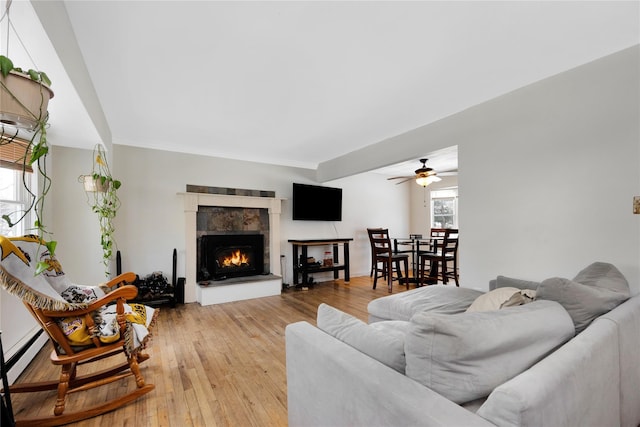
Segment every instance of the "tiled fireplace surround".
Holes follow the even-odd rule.
[[[186,192],[180,194],[184,200],[185,225],[185,302],[198,302],[202,305],[214,304],[280,294],[282,285],[280,266],[280,229],[281,199],[273,197],[265,197],[229,194],[212,194],[204,192]],[[243,208],[249,217],[253,217],[257,222],[261,222],[259,218],[262,208],[268,212],[268,230],[254,228],[265,228],[265,224],[253,226],[249,224],[244,227],[265,234],[265,253],[269,254],[267,263],[265,258],[265,267],[268,266],[270,275],[238,278],[217,282],[213,282],[208,286],[201,286],[196,282],[197,264],[197,237],[204,232],[198,230],[198,211],[203,207],[234,208],[237,214],[238,208]],[[246,230],[233,230],[228,228],[224,230],[207,230],[211,232],[228,231],[236,231],[241,232]]]

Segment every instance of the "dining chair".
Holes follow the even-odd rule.
[[[432,229],[432,250],[419,252],[420,276],[420,283],[423,284],[427,283],[431,284],[436,283],[440,279],[443,284],[447,284],[449,279],[453,279],[458,287],[459,286],[458,259],[459,229],[443,229],[443,232],[437,229]],[[438,230],[436,233],[443,233],[442,237],[438,236],[434,237],[433,230]],[[425,271],[429,271],[428,277],[425,277]],[[426,263],[429,262],[428,269]]]
[[[376,261],[376,253],[374,247],[374,242],[372,238],[372,235],[381,235],[381,233],[385,230],[382,228],[367,228],[369,239],[371,251],[371,260],[370,277],[373,277],[374,271],[375,273]]]
[[[392,281],[397,279],[400,284],[404,281],[407,288],[409,287],[408,272],[408,264],[409,254],[403,253],[394,253],[388,229],[380,228],[367,228],[371,246],[373,276],[374,278],[373,289],[376,289],[377,279],[381,277],[387,281],[388,291],[392,293]],[[402,277],[401,264],[404,264],[404,278]],[[396,279],[392,276],[394,271],[396,272]]]

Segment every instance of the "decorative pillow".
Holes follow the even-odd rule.
[[[561,305],[552,301],[535,301],[529,304],[488,312],[475,312],[450,315],[418,313],[411,319],[409,331],[405,337],[406,375],[458,404],[487,396],[496,387],[532,366],[574,335],[573,322]]]
[[[409,326],[409,322],[403,321],[388,321],[378,322],[370,325],[350,315],[323,303],[318,308],[317,322],[318,328],[373,358],[403,374],[405,370],[404,337]]]
[[[527,289],[535,291],[539,286],[540,282],[531,281],[513,278],[508,277],[499,275],[496,280],[496,288],[511,287],[517,288],[522,290]]]
[[[92,344],[92,340],[85,323],[84,317],[80,316],[75,317],[69,317],[59,320],[58,323],[62,331],[72,346],[86,346]]]
[[[523,290],[512,287],[505,287],[501,288],[497,288],[480,296],[467,308],[466,312],[490,311],[512,306],[516,306],[531,302],[535,299],[535,291],[527,289]]]
[[[571,317],[575,326],[575,330],[576,334],[582,332],[594,319],[611,310],[629,298],[630,297],[622,292],[600,287],[587,285],[563,278],[549,278],[543,281],[537,291],[537,298],[559,302],[564,307]]]
[[[520,305],[525,303],[523,296],[520,293],[519,289],[511,287],[506,287],[502,288],[497,288],[478,297],[474,301],[467,309],[466,312],[498,310],[503,307]]]

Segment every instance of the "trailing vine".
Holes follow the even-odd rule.
[[[20,67],[15,67],[12,61],[4,55],[0,55],[0,72],[3,78],[0,82],[0,89],[10,95],[24,110],[28,111],[35,124],[32,129],[21,129],[10,124],[0,126],[0,145],[6,145],[18,141],[26,143],[24,155],[18,160],[22,162],[22,179],[24,188],[29,195],[30,202],[23,211],[13,213],[19,215],[17,219],[11,219],[11,214],[2,214],[2,218],[10,228],[21,222],[31,213],[35,217],[32,229],[45,244],[50,254],[54,255],[57,242],[46,238],[52,235],[47,230],[43,220],[43,216],[45,205],[45,200],[50,190],[52,182],[47,172],[46,158],[49,153],[49,146],[47,142],[48,111],[42,116],[40,107],[38,116],[23,104],[20,98],[7,87],[5,80],[10,73],[19,73],[23,76],[29,78],[40,85],[41,108],[45,101],[45,92],[51,84],[49,77],[43,72],[31,69],[25,72]],[[28,177],[29,169],[35,167],[39,173],[40,181],[37,192],[33,191],[28,183]],[[36,266],[36,275],[51,267],[46,261],[39,261]],[[21,130],[31,134],[29,139],[18,136]]]
[[[102,145],[98,144],[94,147],[93,158],[93,165],[91,175],[80,176],[84,181],[89,180],[93,183],[89,190],[85,184],[88,203],[94,213],[98,214],[101,238],[100,241],[103,253],[103,261],[106,277],[110,277],[109,265],[116,247],[116,243],[114,235],[115,229],[113,221],[121,204],[116,191],[121,187],[121,182],[113,178],[106,158],[106,154]]]

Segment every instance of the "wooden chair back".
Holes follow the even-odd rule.
[[[459,241],[458,236],[459,236],[458,229],[446,229],[439,251],[444,257],[455,257],[457,254]]]
[[[367,229],[369,236],[371,247],[372,255],[375,260],[382,258],[390,258],[393,253],[392,243],[390,238],[388,229],[380,228]]]
[[[430,232],[430,236],[433,238],[444,238],[445,234],[447,233],[448,229],[442,228],[431,228]]]

